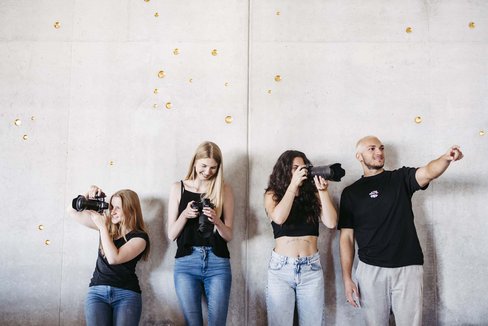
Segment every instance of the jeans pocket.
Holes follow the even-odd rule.
[[[279,259],[272,257],[271,258],[269,262],[269,266],[268,266],[270,270],[279,270],[283,268],[284,262]]]
[[[310,264],[310,269],[313,271],[317,271],[322,270],[322,266],[321,265],[320,260],[315,260],[317,261],[311,261]]]

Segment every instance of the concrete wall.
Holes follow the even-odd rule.
[[[144,301],[142,325],[182,325],[182,319],[174,289],[172,275],[176,245],[167,239],[165,226],[170,184],[183,177],[196,146],[203,140],[214,140],[223,149],[226,180],[233,186],[236,202],[234,241],[230,243],[233,279],[228,325],[266,325],[265,292],[267,260],[273,244],[271,228],[263,212],[262,197],[272,167],[281,151],[292,148],[304,151],[316,165],[341,162],[348,173],[342,182],[330,185],[336,204],[343,188],[361,175],[360,166],[354,159],[355,140],[367,134],[377,134],[387,146],[387,168],[422,165],[444,153],[451,144],[460,144],[466,155],[425,191],[413,196],[417,225],[425,256],[425,286],[424,315],[425,325],[488,325],[488,291],[486,233],[488,135],[480,132],[488,129],[488,2],[484,1],[286,0],[129,1],[7,0],[0,1],[0,179],[3,202],[0,218],[3,226],[0,278],[0,325],[84,325],[83,301],[96,259],[97,234],[66,218],[65,209],[71,199],[94,183],[110,193],[126,187],[139,192],[152,242],[151,260],[138,266]],[[345,304],[338,253],[338,233],[321,227],[320,246],[326,282],[328,325],[357,325],[361,319],[359,313]]]

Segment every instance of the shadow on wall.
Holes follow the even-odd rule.
[[[324,275],[325,312],[327,320],[336,320],[337,308],[337,304],[336,299],[337,295],[336,284],[336,277],[334,265],[334,258],[332,244],[336,239],[338,232],[334,229],[329,229],[326,227],[321,227],[318,245],[319,247],[321,264],[323,269]]]
[[[228,243],[232,273],[232,283],[227,322],[228,325],[242,325],[244,322],[242,318],[242,312],[246,309],[247,305],[245,293],[247,281],[246,276],[246,263],[243,263],[246,252],[242,250],[242,243],[247,244],[247,236],[249,224],[248,197],[247,191],[248,185],[248,175],[249,171],[247,153],[240,151],[229,152],[225,151],[223,155],[225,180],[226,183],[231,185],[233,190],[234,200],[233,240]],[[206,306],[204,306],[205,316],[207,312]]]
[[[158,198],[142,198],[142,204],[146,227],[149,234],[151,246],[151,251],[147,261],[142,261],[137,267],[137,272],[143,296],[143,308],[141,320],[141,324],[148,325],[177,325],[174,321],[179,319],[176,313],[168,314],[168,311],[173,312],[179,311],[177,307],[168,307],[168,302],[163,302],[160,299],[165,297],[157,294],[153,286],[154,281],[151,279],[151,275],[160,270],[162,265],[169,250],[169,243],[164,216],[165,206],[162,199]],[[158,313],[163,309],[166,316],[165,320],[161,320]]]

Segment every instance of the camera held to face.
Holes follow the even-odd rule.
[[[213,232],[214,229],[214,225],[208,220],[208,216],[206,216],[203,212],[203,208],[208,207],[209,207],[213,209],[215,207],[208,198],[202,198],[199,202],[195,201],[191,204],[191,208],[196,209],[198,209],[199,214],[198,219],[198,225],[199,223],[198,231],[203,234],[201,235],[205,238],[206,238],[210,237]]]
[[[103,213],[103,211],[109,208],[109,205],[105,200],[106,195],[102,192],[99,196],[97,196],[93,199],[87,199],[84,195],[80,195],[73,199],[72,204],[72,208],[79,212],[85,210],[91,210],[96,211],[99,213]]]
[[[308,178],[312,181],[315,176],[322,176],[326,180],[335,181],[339,182],[344,175],[345,177],[345,170],[342,168],[340,163],[335,163],[335,164],[324,166],[314,166],[308,163],[305,168],[308,170]]]

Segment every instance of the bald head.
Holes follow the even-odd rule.
[[[363,137],[359,140],[358,141],[356,145],[356,154],[363,152],[366,149],[370,146],[374,145],[377,147],[381,146],[382,144],[380,140],[375,136],[371,135]]]
[[[382,172],[385,160],[384,153],[384,146],[379,139],[375,136],[370,135],[362,138],[357,142],[356,147],[356,158],[362,165],[365,176],[369,176],[377,174]]]

